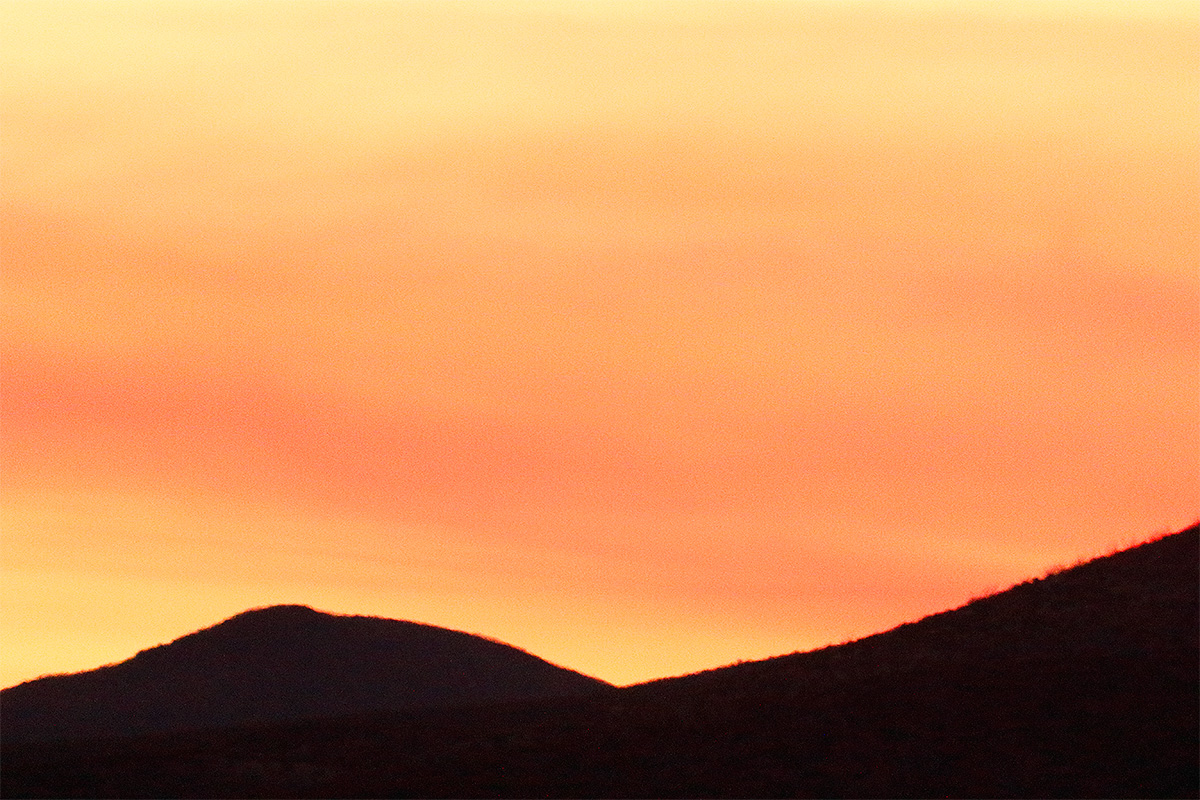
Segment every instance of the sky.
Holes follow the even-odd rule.
[[[241,2],[5,2],[0,22],[0,685],[114,662],[252,607],[281,603],[419,621],[487,635],[621,685],[846,641],[948,608],[1060,566],[1184,527],[1200,517],[1200,11],[1193,2]]]

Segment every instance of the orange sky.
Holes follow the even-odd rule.
[[[1200,5],[1181,3],[488,2],[7,2],[0,6],[0,432],[2,436],[0,684],[112,662],[253,606],[297,602],[332,611],[411,619],[486,634],[601,678],[623,684],[842,641],[942,609],[1059,565],[1192,523],[1200,506]]]

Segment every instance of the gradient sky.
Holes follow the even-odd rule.
[[[282,603],[408,619],[487,634],[611,682],[627,683],[814,647],[876,632],[1062,565],[1184,526],[1200,516],[1200,9],[1195,2],[791,2],[35,2],[0,4],[1,507],[0,684],[108,663],[254,606]]]

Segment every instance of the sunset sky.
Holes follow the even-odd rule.
[[[622,684],[816,647],[879,631],[1063,565],[1185,526],[1200,517],[1200,7],[1196,2],[50,2],[0,3],[0,567],[0,685],[117,661],[251,607],[282,603],[425,622],[493,636],[572,669]]]

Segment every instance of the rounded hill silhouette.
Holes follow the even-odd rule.
[[[248,610],[216,625],[141,652],[126,661],[87,672],[44,677],[2,691],[4,737],[7,741],[116,735],[348,715],[398,710],[577,695],[609,687],[607,683],[549,663],[517,648],[484,637],[424,624],[374,617],[327,614],[296,604]]]

